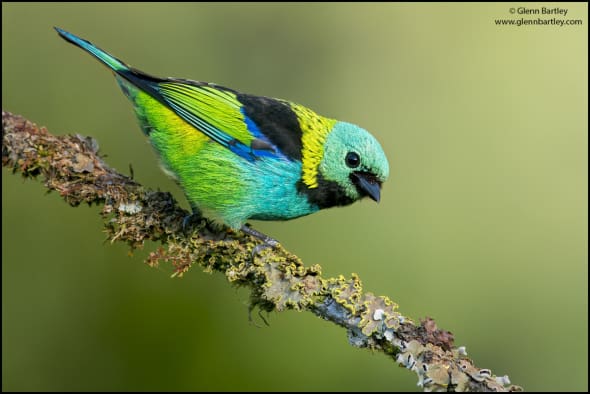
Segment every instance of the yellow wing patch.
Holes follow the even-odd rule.
[[[291,103],[291,108],[296,114],[298,118],[302,132],[302,181],[310,188],[316,188],[319,186],[317,178],[319,167],[323,156],[324,148],[324,144],[328,135],[337,121],[333,119],[331,119],[320,116],[311,110],[301,105]]]
[[[226,139],[236,139],[247,145],[255,138],[250,133],[244,120],[244,116],[241,112],[241,103],[237,101],[234,93],[222,90],[209,86],[195,86],[179,83],[161,83],[160,86],[162,94],[166,97],[172,99],[190,114],[195,115],[204,122],[203,129],[195,125],[200,131],[221,142],[227,142]],[[219,131],[226,134],[226,136],[219,135]],[[211,125],[213,129],[209,128]]]
[[[172,146],[185,156],[191,156],[199,152],[203,145],[210,139],[204,134],[196,132],[193,127],[171,110],[146,93],[138,90],[134,98],[139,116],[147,121],[157,132],[152,135],[152,139],[156,139],[165,137],[169,140],[168,145]]]

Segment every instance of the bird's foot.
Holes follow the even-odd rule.
[[[257,238],[263,241],[264,243],[267,247],[275,247],[279,245],[278,241],[252,228],[247,225],[244,225],[241,227],[241,231],[249,235]]]
[[[267,248],[274,248],[280,245],[278,241],[246,225],[241,226],[241,231],[249,235],[259,239],[264,243],[256,245],[252,251],[252,259],[263,250]]]
[[[193,230],[193,224],[198,221],[197,220],[202,218],[201,213],[199,212],[194,212],[184,217],[182,223],[182,227],[183,233],[188,234]]]

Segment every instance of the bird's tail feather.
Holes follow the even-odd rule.
[[[104,64],[116,72],[120,73],[131,69],[126,64],[87,41],[75,35],[57,27],[54,27],[61,37],[77,46],[78,46],[91,54]]]

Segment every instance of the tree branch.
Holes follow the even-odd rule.
[[[152,267],[166,261],[174,267],[174,276],[183,276],[195,263],[210,271],[220,271],[231,283],[251,287],[250,309],[257,307],[266,311],[281,311],[287,309],[305,310],[345,328],[351,345],[379,351],[417,374],[419,384],[425,391],[440,390],[465,391],[522,391],[520,387],[511,385],[507,376],[497,377],[489,370],[477,368],[467,356],[464,347],[454,348],[452,333],[438,328],[429,317],[417,324],[397,311],[398,305],[388,298],[363,291],[359,277],[353,273],[352,278],[323,278],[320,265],[305,267],[298,257],[279,247],[253,254],[253,250],[259,241],[240,232],[236,233],[227,228],[212,229],[205,218],[195,219],[191,234],[186,234],[181,225],[187,212],[180,208],[170,193],[152,191],[110,168],[98,154],[98,145],[93,138],[79,136],[54,136],[24,118],[2,111],[2,165],[29,178],[41,175],[46,188],[57,191],[71,206],[87,203],[103,204],[102,215],[105,220],[105,228],[111,242],[122,241],[134,248],[142,245],[145,240],[157,241],[163,245],[149,255],[147,262]]]

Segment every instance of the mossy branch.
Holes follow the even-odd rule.
[[[170,193],[153,191],[143,187],[132,179],[111,169],[98,154],[98,145],[94,139],[78,135],[56,136],[19,116],[2,111],[2,165],[29,178],[41,175],[47,189],[56,191],[72,206],[87,203],[103,204],[102,215],[105,221],[105,228],[111,242],[119,241],[128,243],[133,248],[140,246],[147,240],[158,241],[163,245],[150,254],[147,263],[152,266],[165,262],[174,266],[174,276],[183,276],[195,263],[209,271],[220,271],[231,283],[251,287],[250,305],[266,311],[281,311],[287,309],[305,310],[345,328],[351,345],[380,351],[397,363],[415,372],[418,377],[418,383],[425,391],[440,390],[465,391],[521,391],[520,387],[511,385],[507,376],[497,377],[488,369],[477,368],[467,356],[464,347],[454,347],[452,333],[438,328],[433,320],[428,318],[418,324],[397,311],[398,306],[389,298],[363,291],[359,277],[353,274],[351,278],[323,278],[320,265],[305,267],[298,257],[280,247],[263,250],[253,256],[253,249],[259,241],[240,232],[234,232],[227,228],[213,230],[203,218],[195,221],[191,234],[186,234],[182,227],[183,218],[189,213],[180,208]]]

